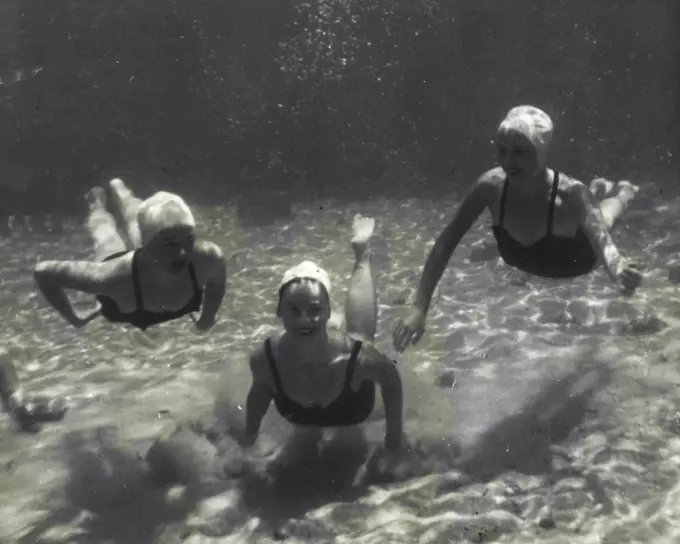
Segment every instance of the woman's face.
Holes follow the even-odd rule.
[[[151,258],[155,264],[171,274],[178,274],[185,269],[191,260],[195,241],[194,236],[194,228],[187,226],[177,226],[160,231],[145,247],[146,252]]]
[[[324,330],[330,316],[330,303],[327,293],[321,284],[312,280],[294,281],[283,289],[280,301],[278,313],[286,332],[305,337],[311,337]]]
[[[518,183],[527,182],[533,180],[534,176],[544,167],[540,162],[535,148],[529,139],[521,133],[513,130],[503,130],[498,133],[496,140],[497,160],[499,164],[503,169],[511,182]]]

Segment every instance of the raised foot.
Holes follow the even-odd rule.
[[[116,191],[123,190],[127,190],[127,187],[122,179],[118,178],[113,179],[109,181],[109,186],[112,190]]]
[[[366,246],[373,234],[375,226],[375,219],[371,217],[365,217],[359,214],[356,214],[353,219],[352,230],[353,235],[350,243],[354,246]]]
[[[109,183],[109,188],[112,194],[115,198],[119,204],[126,199],[132,197],[133,195],[132,191],[128,188],[122,179],[118,178],[113,178]]]
[[[106,199],[105,192],[103,188],[98,186],[94,186],[84,195],[90,209],[92,210],[96,209],[105,208],[106,204]]]

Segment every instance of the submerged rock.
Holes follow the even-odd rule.
[[[652,314],[646,314],[638,318],[633,319],[628,323],[623,326],[623,333],[633,335],[645,335],[654,334],[661,331],[669,325],[664,321]]]
[[[272,538],[277,541],[283,541],[292,538],[308,541],[329,541],[336,536],[333,532],[324,526],[320,522],[304,519],[290,519],[272,531]]]
[[[456,379],[455,372],[452,370],[443,373],[436,379],[435,386],[442,388],[449,389],[454,387],[456,383]]]
[[[556,524],[554,520],[552,518],[546,517],[547,518],[542,518],[539,522],[539,527],[545,530],[552,530],[556,528]]]
[[[470,252],[469,259],[471,263],[475,263],[489,261],[498,256],[498,250],[495,241],[483,241],[485,242],[473,244]]]
[[[680,264],[673,264],[669,266],[668,279],[670,283],[675,284],[680,284]]]
[[[243,477],[252,466],[250,460],[231,433],[230,428],[224,428],[210,418],[199,419],[177,425],[172,432],[157,439],[146,454],[146,462],[155,480],[161,485],[181,484],[186,485],[209,483]]]
[[[152,474],[158,483],[162,485],[180,484],[187,485],[208,480],[212,480],[218,477],[218,452],[216,446],[204,437],[197,435],[190,427],[178,426],[174,433],[168,437],[158,439],[151,447],[146,456],[146,462]]]

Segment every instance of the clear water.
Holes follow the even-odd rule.
[[[382,441],[381,421],[370,422],[362,433],[331,440],[316,460],[299,451],[269,481],[252,474],[210,486],[165,492],[148,484],[141,457],[157,434],[173,427],[172,421],[210,413],[216,395],[242,405],[249,383],[246,354],[277,326],[274,311],[275,284],[286,267],[305,258],[316,259],[328,269],[336,286],[334,301],[340,308],[353,260],[347,242],[353,213],[377,217],[376,260],[380,293],[380,346],[394,356],[388,331],[403,299],[417,279],[429,244],[443,227],[456,203],[452,200],[373,201],[341,206],[331,201],[296,207],[292,216],[265,227],[240,226],[230,206],[196,210],[206,237],[222,245],[229,254],[230,285],[220,322],[210,334],[195,334],[189,321],[173,323],[145,335],[98,322],[81,331],[71,329],[40,302],[32,284],[30,269],[38,259],[90,257],[86,233],[78,227],[59,234],[33,233],[21,227],[0,241],[3,327],[0,334],[28,389],[68,396],[72,407],[65,420],[34,435],[15,434],[6,415],[0,421],[0,542],[27,543],[271,542],[283,524],[291,542],[383,543],[522,542],[576,543],[676,542],[680,500],[679,340],[680,296],[667,279],[666,257],[679,249],[672,236],[680,204],[643,190],[615,235],[624,252],[641,257],[650,269],[646,286],[632,299],[618,297],[602,271],[574,282],[521,281],[497,260],[469,263],[472,244],[489,237],[486,216],[465,239],[446,271],[424,340],[399,358],[406,389],[407,434],[418,447],[418,461],[396,482],[380,483],[370,469],[370,450]],[[270,410],[261,436],[264,444],[285,440],[288,429]],[[629,324],[653,314],[668,325],[650,335]],[[456,371],[455,388],[446,388],[447,372]]]

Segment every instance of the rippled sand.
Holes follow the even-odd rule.
[[[665,203],[641,195],[615,234],[623,250],[644,260],[650,271],[646,287],[630,300],[618,297],[602,271],[572,283],[527,279],[512,273],[496,259],[470,263],[473,246],[490,237],[481,221],[465,239],[445,273],[425,338],[418,347],[399,357],[406,388],[407,431],[418,452],[412,473],[396,482],[382,482],[369,458],[382,436],[381,420],[369,423],[362,433],[327,440],[317,457],[304,449],[282,452],[278,468],[266,478],[261,474],[166,492],[150,484],[140,457],[157,434],[173,427],[172,422],[210,413],[216,391],[237,406],[243,402],[249,382],[245,355],[277,325],[274,315],[275,284],[285,268],[306,258],[319,260],[329,270],[336,289],[333,303],[340,309],[353,259],[347,244],[353,213],[373,214],[378,220],[375,248],[380,292],[380,346],[393,355],[389,327],[416,281],[427,249],[456,206],[453,200],[372,201],[348,208],[327,201],[294,208],[292,216],[263,227],[238,223],[230,206],[196,210],[206,236],[220,243],[229,254],[230,285],[221,321],[209,335],[196,334],[187,320],[144,335],[96,322],[83,331],[71,330],[40,303],[31,284],[30,269],[37,259],[89,256],[86,235],[78,227],[59,234],[30,232],[15,225],[13,236],[1,239],[3,343],[18,363],[27,388],[69,396],[71,408],[65,421],[34,435],[16,434],[6,416],[0,418],[0,541],[26,543],[270,542],[287,536],[287,542],[388,543],[508,542],[603,543],[675,541],[680,513],[680,454],[678,288],[668,282],[665,260],[680,248],[673,235],[680,202]],[[290,430],[270,411],[264,426],[263,443],[286,440]],[[646,328],[652,315],[668,326]],[[455,371],[457,385],[451,390],[451,371]]]

